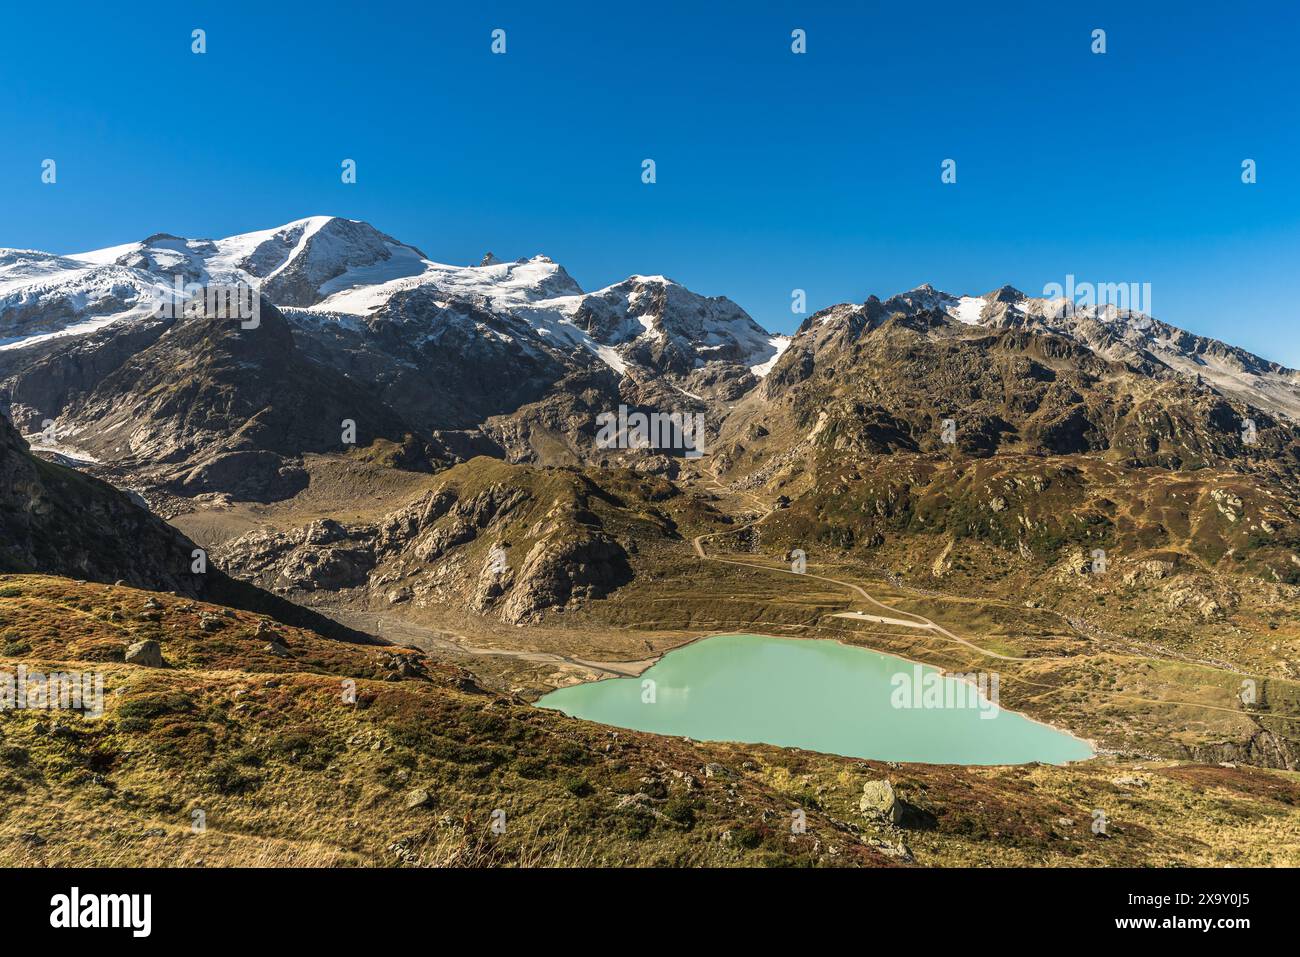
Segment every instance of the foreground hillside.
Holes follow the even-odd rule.
[[[0,865],[609,865],[684,864],[727,865],[1300,864],[1300,775],[1254,768],[1157,762],[982,768],[883,764],[767,747],[706,744],[612,729],[537,709],[511,697],[485,691],[463,670],[406,649],[355,646],[183,597],[43,576],[0,577],[0,674],[26,669],[103,671],[106,703],[102,718],[35,710],[8,712],[0,725]],[[897,823],[886,823],[860,807],[865,784],[889,780],[900,802]],[[162,666],[124,663],[126,648],[143,639],[160,643]],[[806,815],[806,834],[790,833],[794,811]],[[1106,835],[1092,833],[1097,810],[1106,816]],[[493,833],[494,811],[504,811],[504,833]]]
[[[28,445],[0,415],[0,573],[40,572],[106,582],[119,581],[143,588],[172,591],[262,613],[345,640],[370,641],[368,635],[347,628],[207,565],[205,558],[194,543],[143,506],[138,499],[76,469],[32,455]]]

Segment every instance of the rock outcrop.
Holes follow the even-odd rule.
[[[865,782],[859,804],[859,809],[867,818],[893,825],[899,824],[903,819],[903,804],[898,798],[891,782],[883,780]]]
[[[160,644],[153,640],[143,640],[132,644],[125,649],[124,658],[126,663],[139,665],[145,667],[158,668],[163,667],[164,663]]]
[[[418,605],[461,605],[515,624],[533,621],[550,609],[605,596],[634,578],[627,551],[584,504],[593,490],[571,473],[561,486],[548,489],[546,498],[535,485],[540,474],[528,468],[476,459],[451,471],[449,479],[374,523],[349,525],[325,519],[291,531],[255,531],[226,543],[214,552],[214,558],[270,591],[300,598],[355,589],[392,604],[414,601]],[[492,481],[478,481],[482,473],[496,473]]]

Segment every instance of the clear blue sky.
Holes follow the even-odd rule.
[[[1158,317],[1300,367],[1300,15],[1295,4],[1091,3],[673,3],[614,4],[262,2],[8,4],[0,30],[0,244],[67,252],[131,241],[161,230],[189,236],[223,236],[325,212],[365,220],[445,262],[476,262],[487,249],[506,259],[546,252],[590,290],[636,273],[664,273],[703,293],[729,295],[771,329],[792,330],[791,289],[806,288],[810,309],[930,283],[956,293],[981,293],[1007,282],[1037,295],[1048,281],[1151,282]],[[58,160],[58,185],[40,184],[42,159]],[[807,29],[808,54],[790,53],[790,31]],[[490,31],[507,30],[507,55],[491,55]],[[957,159],[958,184],[940,184],[940,163]],[[358,184],[340,183],[342,159],[358,161]],[[1258,161],[1258,184],[1240,183],[1242,159]],[[189,52],[194,27],[207,30],[207,55]],[[640,162],[656,159],[659,182],[643,186]],[[1107,54],[1090,53],[1092,29],[1107,30]]]

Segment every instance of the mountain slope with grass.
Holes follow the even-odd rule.
[[[1297,774],[1246,768],[1152,764],[1133,775],[1106,768],[894,766],[771,747],[710,744],[617,730],[565,717],[480,688],[470,674],[405,648],[367,648],[335,642],[256,616],[167,595],[43,576],[0,577],[0,672],[91,670],[103,673],[107,705],[101,718],[31,709],[6,712],[0,730],[0,863],[9,866],[87,865],[164,866],[394,866],[649,865],[781,866],[1297,864],[1300,853],[1292,826],[1300,805]],[[902,804],[896,824],[863,809],[864,787],[888,779]],[[138,639],[159,641],[162,667],[122,663],[123,646]],[[1093,808],[1109,808],[1109,834],[1092,834]]]
[[[119,581],[137,587],[202,598],[232,606],[253,609],[350,641],[370,641],[369,637],[226,574],[199,554],[194,543],[128,495],[73,468],[37,457],[4,417],[0,420],[0,573],[36,572],[101,582]],[[196,558],[204,563],[202,571],[195,572]]]

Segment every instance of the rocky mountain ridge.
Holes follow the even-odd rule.
[[[807,318],[794,337],[772,336],[727,298],[704,298],[662,276],[637,276],[586,294],[563,268],[544,256],[504,263],[489,255],[477,266],[450,266],[429,261],[421,251],[361,222],[319,215],[271,229],[217,240],[192,240],[161,233],[136,243],[66,257],[13,249],[0,252],[0,404],[26,432],[70,414],[67,431],[90,431],[87,396],[131,355],[157,340],[169,326],[151,307],[184,284],[248,282],[280,309],[303,356],[350,378],[422,434],[449,431],[448,445],[523,461],[584,461],[591,452],[593,413],[619,405],[709,414],[716,429],[734,404],[759,387],[769,397],[814,353],[852,342],[892,317],[931,322],[935,338],[1005,344],[1020,332],[1029,351],[1081,348],[1104,362],[1120,362],[1149,380],[1189,382],[1240,408],[1258,429],[1300,415],[1300,374],[1223,343],[1185,332],[1130,309],[1027,296],[1007,286],[980,297],[957,297],[926,286],[885,299],[833,306]]]
[[[604,513],[601,494],[572,484],[631,468],[667,480],[672,494],[713,495],[713,481],[790,503],[791,530],[774,521],[752,535],[750,547],[815,541],[850,553],[913,542],[937,568],[955,551],[948,539],[979,539],[1024,562],[1049,563],[1102,537],[1133,544],[1133,561],[1172,561],[1177,574],[1199,575],[1185,605],[1209,622],[1236,598],[1202,586],[1214,574],[1257,576],[1281,589],[1293,578],[1292,527],[1300,478],[1300,434],[1288,411],[1297,392],[1292,371],[1125,309],[1028,297],[1006,286],[979,297],[957,297],[926,286],[882,300],[832,306],[806,318],[793,338],[770,337],[733,302],[699,296],[661,276],[636,276],[589,294],[548,257],[445,266],[363,223],[317,216],[273,230],[210,242],[158,235],[138,244],[70,257],[4,254],[0,264],[0,313],[32,333],[0,347],[0,400],[29,435],[51,426],[49,454],[69,456],[120,485],[174,497],[170,515],[204,511],[214,500],[284,508],[207,524],[231,568],[263,588],[296,598],[337,596],[368,606],[463,607],[513,625],[608,596],[655,567],[634,554],[638,545],[679,547],[671,516],[636,496]],[[261,323],[250,330],[207,314],[130,316],[84,329],[131,300],[86,298],[71,320],[57,307],[34,332],[32,302],[59,303],[60,282],[122,276],[124,269],[142,290],[175,274],[196,283],[256,279],[263,291]],[[338,518],[358,491],[329,496],[311,457],[334,459],[339,469],[380,460],[403,474],[461,472],[495,479],[418,522],[402,516],[431,504],[376,496],[363,518]],[[679,449],[597,447],[598,418],[621,408],[700,415],[708,441],[706,457],[691,463]],[[1165,474],[1201,472],[1205,477],[1175,505],[1128,493],[1130,485],[1164,488]],[[523,510],[480,519],[477,503],[489,485]],[[1216,495],[1233,495],[1244,521],[1220,530]],[[915,478],[879,491],[880,476],[905,464]],[[998,464],[987,483],[969,484],[984,459]],[[1168,559],[1159,549],[1186,548],[1185,559]],[[495,462],[539,469],[494,472]]]

